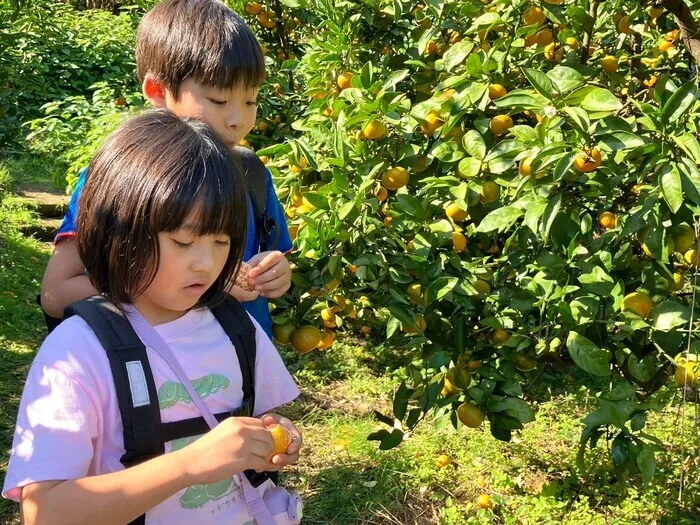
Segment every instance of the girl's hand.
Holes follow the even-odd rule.
[[[185,473],[193,481],[189,484],[214,484],[251,468],[259,472],[266,471],[275,447],[273,437],[259,418],[232,417],[225,420],[198,440],[177,452],[183,464]]]
[[[259,253],[247,262],[252,268],[249,273],[250,282],[258,293],[267,298],[278,298],[284,295],[291,286],[291,269],[288,261],[283,253],[278,251],[268,251]]]
[[[288,447],[286,454],[278,454],[272,457],[270,464],[270,468],[265,470],[279,470],[285,466],[297,463],[303,443],[302,435],[292,421],[277,414],[271,413],[261,417],[262,422],[266,428],[276,423],[286,428],[292,437],[292,441]]]

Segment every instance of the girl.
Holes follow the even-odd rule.
[[[256,417],[228,417],[212,430],[200,428],[200,437],[162,431],[185,420],[192,429],[203,415],[212,428],[212,412],[229,414],[245,403],[246,373],[237,342],[230,339],[231,327],[220,324],[216,314],[241,261],[246,232],[247,207],[245,181],[225,145],[203,122],[182,120],[165,110],[139,116],[115,131],[93,160],[81,203],[77,244],[91,281],[102,295],[81,306],[114,305],[112,317],[127,323],[114,333],[128,343],[128,333],[139,333],[134,344],[115,349],[78,314],[64,321],[44,342],[33,363],[23,392],[3,496],[20,501],[23,523],[115,524],[134,523],[190,524],[209,523],[246,524],[258,521],[260,497],[275,489],[269,480],[258,485],[251,505],[249,479],[240,473],[274,471],[297,461],[302,437],[290,421],[273,414]],[[298,397],[299,391],[271,343],[253,320],[255,360],[248,373],[255,387],[253,415],[263,414]],[[275,454],[275,440],[268,428],[275,422],[286,427],[293,440],[284,454]],[[133,461],[134,441],[155,442],[162,441],[148,457]],[[136,432],[144,412],[154,409],[157,422],[148,421],[152,432]],[[145,359],[123,357],[137,354],[140,345]]]

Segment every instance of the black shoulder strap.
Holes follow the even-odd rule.
[[[250,400],[253,414],[254,412],[255,389],[256,337],[256,332],[254,324],[240,302],[229,296],[222,303],[212,308],[212,312],[234,345],[240,366],[243,383],[243,400]]]
[[[246,179],[254,214],[255,226],[260,235],[261,243],[261,250],[275,250],[279,244],[280,232],[275,220],[270,217],[266,208],[268,191],[267,176],[267,168],[260,158],[250,149],[238,146],[234,150],[241,163]]]
[[[120,461],[126,468],[165,453],[164,442],[159,438],[161,424],[160,411],[156,388],[145,345],[141,341],[123,314],[113,304],[103,297],[95,296],[69,306],[64,313],[64,319],[74,315],[80,316],[91,328],[106,351],[110,365],[122,420],[125,452]],[[144,525],[145,515],[133,521],[130,525]]]

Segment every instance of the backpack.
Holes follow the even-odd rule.
[[[95,296],[73,304],[66,308],[65,318],[76,315],[82,318],[94,332],[107,354],[113,378],[122,421],[125,452],[119,461],[127,468],[141,463],[165,453],[164,444],[169,441],[203,434],[209,431],[209,427],[203,417],[165,423],[161,422],[158,397],[145,346],[121,311],[103,296]],[[243,403],[238,409],[213,415],[219,421],[232,417],[251,417],[254,412],[255,398],[254,376],[256,355],[255,326],[241,304],[232,297],[227,297],[223,302],[211,310],[233,344],[240,364],[243,381]],[[269,479],[277,483],[277,473],[258,473],[250,469],[244,473],[254,488]],[[128,525],[142,525],[146,522],[144,514]],[[145,382],[147,393],[137,387]]]
[[[237,159],[240,159],[242,169],[246,178],[249,196],[253,207],[253,217],[256,229],[260,236],[260,251],[276,250],[280,240],[281,232],[275,220],[267,213],[266,204],[269,189],[267,183],[267,167],[253,151],[243,147],[238,146],[233,149]]]
[[[267,177],[267,168],[257,155],[252,150],[238,146],[234,148],[236,159],[240,161],[239,167],[244,173],[247,183],[249,196],[252,204],[254,223],[260,239],[259,251],[275,250],[279,244],[281,233],[276,221],[267,213],[266,205],[268,192]],[[63,319],[50,316],[42,309],[48,333],[52,332]],[[37,303],[41,308],[41,293],[36,298]]]

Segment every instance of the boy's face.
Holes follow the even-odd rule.
[[[166,90],[164,98],[160,104],[154,101],[155,106],[164,106],[181,118],[190,117],[200,118],[216,131],[231,149],[247,136],[256,124],[258,88],[250,88],[236,87],[224,90],[203,85],[191,79],[187,79],[180,85],[179,96],[176,100],[171,92]]]

